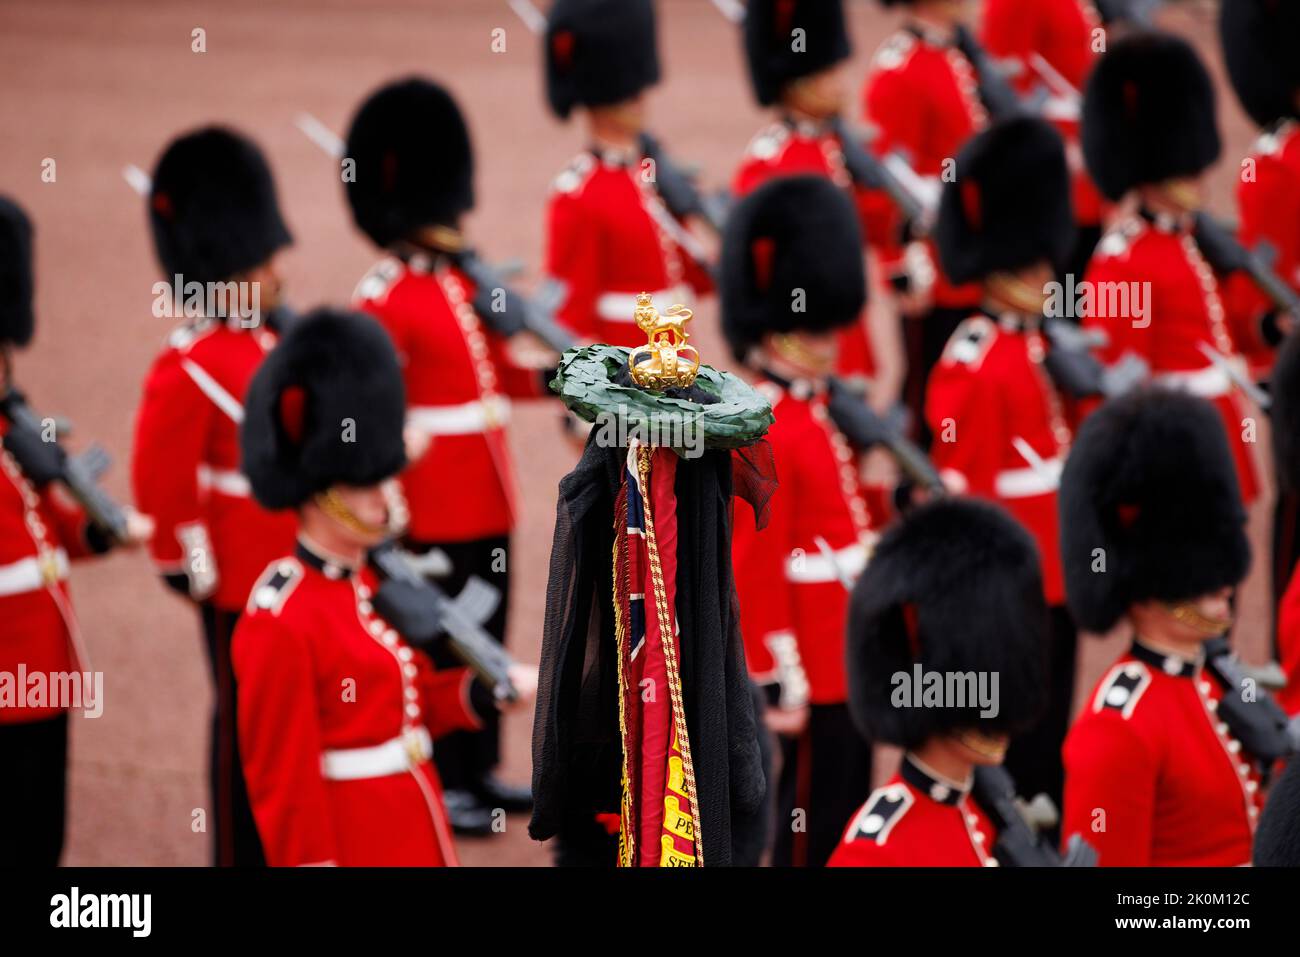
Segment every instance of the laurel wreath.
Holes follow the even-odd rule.
[[[588,423],[599,424],[615,417],[628,434],[647,436],[664,435],[666,423],[687,424],[689,428],[702,430],[705,448],[731,449],[751,444],[764,436],[774,419],[770,403],[752,387],[733,374],[702,364],[694,385],[718,401],[711,403],[701,403],[618,383],[615,376],[626,366],[631,349],[599,344],[568,350],[562,357],[550,387],[573,413]]]

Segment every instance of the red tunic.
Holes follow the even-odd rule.
[[[53,677],[90,667],[79,644],[79,636],[67,584],[69,561],[91,554],[85,538],[86,524],[85,514],[51,486],[38,492],[9,453],[0,448],[0,671],[17,683],[20,664],[28,675],[40,673],[47,682]],[[65,708],[28,706],[31,702],[25,696],[12,707],[0,706],[0,724],[32,722],[57,716]],[[7,423],[0,419],[0,437],[7,431]],[[14,690],[21,694],[30,689],[16,684]]]
[[[1204,343],[1227,357],[1235,353],[1216,279],[1187,228],[1162,220],[1158,223],[1135,214],[1116,221],[1099,243],[1086,277],[1093,304],[1082,319],[1085,327],[1102,329],[1110,340],[1097,356],[1108,365],[1131,351],[1144,359],[1150,366],[1154,382],[1190,392],[1214,402],[1220,413],[1235,460],[1243,501],[1248,504],[1257,496],[1258,488],[1252,445],[1244,437],[1246,408],[1227,374],[1216,367],[1197,347]]]
[[[195,547],[209,542],[217,581],[212,601],[220,609],[236,612],[243,608],[253,583],[269,561],[292,547],[294,516],[267,512],[252,499],[248,482],[240,470],[239,424],[245,392],[258,366],[277,340],[268,329],[243,329],[237,324],[205,319],[175,330],[150,369],[137,415],[131,468],[134,498],[140,511],[154,518],[157,527],[150,548],[155,564],[163,575],[182,574],[193,559]]]
[[[874,55],[863,92],[864,119],[877,133],[871,147],[881,156],[899,151],[920,177],[939,178],[954,160],[963,144],[989,121],[980,99],[974,68],[961,52],[952,45],[905,28],[888,38]],[[887,273],[898,274],[902,269],[904,251],[898,238],[900,222],[896,210],[883,192],[872,191],[866,206],[870,223],[866,232],[870,243],[877,249]],[[977,305],[981,298],[979,283],[954,286],[941,274],[933,244],[928,244],[937,275],[932,295],[936,307],[957,308]]]
[[[1280,665],[1286,676],[1286,686],[1277,693],[1278,703],[1293,717],[1300,713],[1300,571],[1293,573],[1278,608],[1277,617],[1277,641],[1279,652]]]
[[[1080,102],[1078,97],[1047,82],[1031,64],[1032,54],[1038,53],[1078,94],[1083,91],[1096,56],[1095,33],[1102,29],[1100,16],[1092,3],[1081,0],[987,0],[984,10],[982,41],[989,54],[1000,60],[1015,60],[1018,72],[1011,82],[1020,93],[1029,94],[1045,86],[1050,94],[1043,104],[1043,117],[1054,124],[1065,139],[1073,183],[1073,205],[1076,221],[1081,225],[1095,226],[1101,221],[1102,197],[1086,171],[1079,143],[1080,127]]]
[[[912,756],[906,755],[901,769],[885,787],[875,790],[846,829],[843,839],[827,862],[829,867],[958,867],[999,866],[991,851],[998,834],[985,814],[969,796],[969,787],[961,788],[919,768]]]
[[[805,690],[808,700],[816,704],[842,703],[847,699],[844,634],[849,594],[840,578],[855,579],[865,565],[873,535],[854,453],[827,417],[824,394],[810,396],[807,383],[796,383],[789,391],[767,382],[760,386],[772,403],[776,420],[768,433],[780,485],[771,499],[769,524],[756,533],[751,512],[736,509],[733,539],[733,563],[748,664],[755,681],[761,684],[779,682],[785,706],[799,704]]]
[[[815,175],[825,177],[850,192],[864,219],[864,239],[866,226],[863,192],[854,187],[845,166],[838,138],[828,129],[813,123],[797,123],[788,119],[771,124],[752,139],[732,182],[732,192],[739,199],[771,179],[783,176]],[[838,373],[871,377],[875,367],[864,315],[857,323],[842,330],[839,337]]]
[[[1223,689],[1203,674],[1200,665],[1165,656],[1137,644],[1104,674],[1067,736],[1063,751],[1066,774],[1062,837],[1079,834],[1097,849],[1101,866],[1233,866],[1249,863],[1254,831],[1261,803],[1257,778],[1236,741],[1215,714]]]
[[[1237,201],[1241,216],[1239,238],[1250,249],[1265,240],[1277,254],[1273,267],[1278,276],[1295,289],[1300,290],[1300,123],[1288,120],[1257,138],[1249,158],[1253,166],[1248,177],[1244,168],[1237,187]],[[1261,378],[1266,377],[1272,366],[1275,350],[1261,335],[1260,318],[1276,308],[1245,273],[1235,273],[1224,282],[1224,296],[1234,337],[1249,362],[1252,373]]]
[[[936,467],[961,491],[1002,504],[1035,537],[1042,564],[1045,596],[1049,605],[1064,604],[1065,594],[1060,552],[1057,496],[1060,476],[1071,438],[1059,397],[1042,364],[1046,349],[1041,332],[1018,317],[992,318],[981,313],[964,321],[955,331],[939,363],[932,372],[927,388],[926,420],[935,438],[931,451]]]
[[[645,335],[634,323],[635,295],[650,292],[659,308],[688,300],[687,292],[705,293],[711,284],[670,233],[672,217],[655,190],[651,167],[641,157],[588,151],[577,155],[553,182],[547,212],[546,243],[546,273],[566,284],[567,294],[558,318],[578,336],[609,344],[630,347],[645,344]]]
[[[272,561],[256,585],[233,637],[232,658],[239,689],[238,722],[242,760],[255,819],[269,865],[422,866],[455,865],[457,859],[427,741],[454,730],[479,726],[469,702],[470,675],[465,669],[434,671],[426,656],[412,649],[374,613],[369,601],[376,583],[369,569],[356,573],[320,561],[300,548],[299,557]]]
[[[472,307],[475,287],[458,269],[420,256],[407,263],[391,257],[378,262],[354,291],[355,306],[374,315],[390,333],[402,364],[408,408],[407,424],[433,437],[428,451],[401,475],[410,514],[409,535],[419,542],[460,542],[507,534],[513,528],[517,498],[513,465],[505,428],[510,412],[509,397],[534,398],[542,395],[541,372],[516,365],[509,357],[505,338],[485,326]]]

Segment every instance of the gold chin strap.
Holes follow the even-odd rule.
[[[360,519],[346,504],[333,488],[331,488],[317,494],[314,500],[325,514],[349,530],[368,537],[383,536],[389,532],[388,525],[372,525]]]
[[[454,254],[463,251],[467,246],[463,235],[459,230],[443,225],[433,225],[419,229],[415,235],[416,240],[421,244],[442,252]]]
[[[962,731],[957,736],[957,740],[967,748],[987,758],[1001,760],[1007,749],[1007,744],[1003,741],[994,739],[975,731]]]
[[[1187,213],[1195,210],[1201,205],[1201,198],[1198,189],[1193,185],[1181,180],[1171,180],[1162,184],[1162,189],[1166,197]]]
[[[772,346],[779,355],[786,360],[810,373],[814,373],[825,368],[826,363],[791,335],[787,334],[777,334],[772,337]]]
[[[1166,605],[1171,615],[1179,622],[1193,629],[1208,638],[1216,637],[1224,633],[1232,625],[1234,618],[1230,615],[1222,619],[1205,615],[1190,602]]]
[[[1041,315],[1046,299],[1044,291],[1014,276],[1007,274],[995,274],[989,278],[990,291],[997,297],[1012,307],[1032,316]]]

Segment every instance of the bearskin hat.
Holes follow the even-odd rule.
[[[1268,127],[1280,119],[1298,115],[1296,97],[1300,87],[1300,63],[1295,54],[1300,45],[1300,4],[1286,0],[1224,0],[1220,13],[1220,35],[1226,67],[1237,96],[1246,112],[1262,127]]]
[[[945,186],[934,233],[944,271],[956,283],[966,283],[1000,271],[1013,271],[1045,258],[1059,267],[1070,252],[1074,233],[1070,181],[1063,142],[1054,127],[1037,118],[1025,117],[1004,121],[980,133],[963,148],[957,158],[955,180]]]
[[[554,113],[562,119],[567,118],[575,106],[595,107],[617,104],[658,83],[660,72],[656,35],[656,20],[652,0],[556,0],[548,19],[544,54],[548,100]]]
[[[1283,487],[1300,492],[1300,337],[1288,336],[1279,351],[1269,380],[1272,404],[1270,409],[1274,458]]]
[[[10,199],[0,196],[0,344],[10,344],[21,347],[29,344],[34,330],[33,230],[30,221],[24,211]]]
[[[1300,827],[1296,826],[1300,818],[1300,761],[1293,759],[1288,761],[1285,771],[1272,787],[1261,817],[1255,837],[1253,860],[1254,866],[1300,868]]]
[[[400,471],[406,464],[403,436],[405,396],[398,358],[387,332],[374,320],[362,314],[320,308],[299,319],[262,364],[248,389],[241,433],[243,468],[258,502],[268,509],[297,508],[315,494],[337,484],[364,486],[376,484]]]
[[[1084,95],[1082,145],[1087,168],[1101,191],[1115,201],[1137,186],[1200,173],[1216,161],[1222,149],[1215,114],[1216,97],[1210,76],[1192,47],[1180,38],[1157,32],[1131,34],[1115,42],[1092,70]]]
[[[345,153],[355,164],[354,177],[345,181],[346,194],[356,225],[379,247],[385,247],[420,227],[435,225],[455,226],[462,215],[474,207],[472,143],[463,115],[448,90],[427,79],[413,76],[381,87],[364,102],[350,124]]]
[[[1045,705],[1048,638],[1048,619],[1037,549],[1030,535],[999,507],[973,500],[948,499],[922,507],[886,532],[851,595],[847,641],[849,703],[855,723],[866,737],[912,749],[933,736],[967,728],[1015,732],[1033,723]],[[922,691],[913,684],[918,664],[923,675],[937,674],[944,679],[967,674],[997,676],[997,715],[982,719],[977,700],[959,708],[949,699],[940,707],[911,706],[919,701],[898,702],[898,675],[905,675],[918,698]]]
[[[769,106],[778,101],[785,86],[795,80],[827,68],[848,58],[852,52],[841,0],[749,0],[744,23],[744,45],[753,92],[760,105]]]
[[[1069,608],[1082,629],[1098,633],[1109,631],[1135,602],[1150,600],[1180,602],[1241,582],[1249,567],[1251,554],[1245,526],[1246,517],[1227,436],[1217,409],[1206,400],[1164,388],[1140,389],[1107,402],[1083,422],[1063,470],[1060,491],[1061,544]]]
[[[281,215],[272,173],[261,151],[253,142],[232,130],[210,126],[179,137],[168,146],[154,168],[149,204],[149,216],[158,260],[169,277],[180,274],[186,282],[222,282],[241,272],[266,262],[275,252],[293,241]]]
[[[737,359],[742,359],[766,332],[831,330],[854,322],[866,304],[867,292],[860,226],[854,206],[844,192],[824,177],[801,176],[773,179],[739,202],[727,221],[723,239],[719,280],[723,332]]]

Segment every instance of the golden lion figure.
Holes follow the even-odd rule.
[[[634,320],[647,337],[646,346],[633,350],[633,356],[650,355],[631,366],[631,377],[638,386],[659,389],[674,387],[686,388],[694,383],[700,364],[700,356],[696,348],[688,344],[689,334],[684,327],[693,317],[692,311],[681,304],[675,304],[662,314],[653,306],[650,294],[642,293],[637,296]]]

